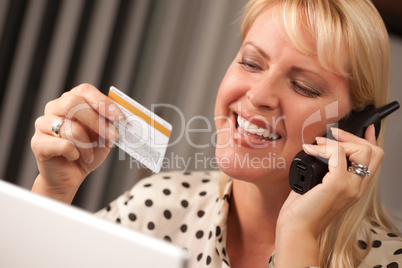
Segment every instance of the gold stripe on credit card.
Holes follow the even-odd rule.
[[[111,90],[110,90],[107,96],[122,106],[129,111],[143,120],[148,124],[163,134],[168,137],[170,137],[171,131],[167,128],[134,106]]]

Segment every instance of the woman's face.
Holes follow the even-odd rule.
[[[233,178],[256,182],[260,180],[264,181],[281,180],[288,177],[288,173],[291,162],[303,143],[314,143],[315,137],[324,135],[331,122],[335,122],[350,111],[350,105],[348,83],[347,79],[325,69],[321,66],[316,56],[302,54],[288,38],[282,25],[272,19],[271,9],[267,9],[258,16],[249,31],[235,59],[229,68],[220,86],[215,107],[215,121],[217,129],[217,144],[216,155],[221,170]]]

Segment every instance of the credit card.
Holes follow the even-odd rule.
[[[114,144],[144,165],[155,173],[159,172],[161,168],[168,144],[172,129],[172,125],[113,86],[109,89],[108,97],[112,99],[121,110],[123,113],[125,118],[122,120],[110,122],[115,125],[119,133],[119,140]]]

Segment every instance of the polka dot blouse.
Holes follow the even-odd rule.
[[[125,226],[176,244],[189,250],[190,256],[188,267],[231,267],[226,252],[226,225],[232,186],[231,180],[224,176],[220,176],[220,172],[214,171],[212,172],[194,172],[190,173],[172,172],[160,173],[139,181],[132,189],[118,198],[105,208],[97,213],[97,215]],[[359,267],[383,267],[391,268],[402,267],[402,239],[393,234],[383,232],[378,226],[373,226],[370,238],[357,241],[360,249],[368,252],[367,256]],[[274,267],[272,256],[267,256],[267,267]]]

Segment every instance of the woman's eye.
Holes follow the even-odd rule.
[[[319,97],[321,94],[318,92],[307,88],[300,85],[296,82],[292,82],[292,85],[295,91],[299,94],[307,97],[314,98]]]
[[[259,65],[253,62],[246,60],[242,60],[238,62],[241,65],[245,67],[243,68],[247,68],[246,69],[255,71],[263,69],[259,66]]]

